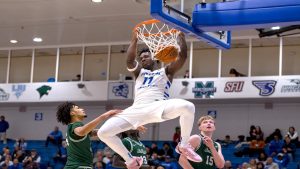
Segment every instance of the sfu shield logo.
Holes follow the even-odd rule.
[[[252,81],[252,84],[257,88],[260,90],[259,95],[262,96],[269,96],[274,93],[275,89],[275,88],[277,81],[271,80],[262,80],[260,81]]]

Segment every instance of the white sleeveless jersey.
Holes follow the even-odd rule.
[[[135,87],[135,95],[134,104],[141,104],[150,103],[154,101],[163,100],[167,100],[169,97],[169,89],[171,86],[171,84],[165,72],[165,68],[163,68],[156,70],[152,71],[145,69],[142,68],[139,75],[136,80]]]

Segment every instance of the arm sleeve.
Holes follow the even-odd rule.
[[[71,130],[70,133],[70,137],[76,140],[83,138],[85,136],[80,136],[76,135],[75,131],[74,133],[75,128],[83,126],[83,123],[81,122],[76,122],[74,123],[73,123],[70,130]]]

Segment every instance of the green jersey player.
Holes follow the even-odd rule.
[[[143,144],[139,139],[140,138],[139,134],[139,130],[128,130],[128,131],[121,133],[122,142],[123,144],[131,154],[132,156],[141,157],[143,158],[143,163],[141,167],[141,169],[146,169],[150,168],[150,167],[147,162],[146,153],[146,148]],[[115,155],[113,159],[113,167],[118,168],[126,168],[126,165],[124,160],[119,155]]]
[[[57,121],[65,125],[68,125],[67,130],[66,136],[67,150],[67,161],[64,169],[76,169],[80,168],[85,169],[92,169],[92,162],[93,158],[92,154],[90,138],[89,134],[99,123],[122,111],[120,110],[112,110],[105,113],[99,116],[85,125],[82,122],[87,116],[84,110],[75,104],[71,102],[66,102],[58,106],[57,115]]]
[[[222,153],[220,144],[212,140],[212,135],[215,130],[215,121],[213,117],[209,116],[202,116],[198,121],[199,131],[200,129],[200,134],[191,136],[189,140],[189,144],[194,148],[197,154],[201,156],[203,161],[201,162],[194,162],[190,161],[182,155],[180,156],[179,163],[184,169],[200,169],[198,168],[208,169],[223,168],[225,163]]]

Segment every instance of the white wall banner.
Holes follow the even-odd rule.
[[[171,90],[172,90],[171,95],[172,97],[176,97],[188,99],[215,99],[238,98],[267,98],[265,97],[274,98],[285,98],[300,97],[300,76],[263,76],[261,77],[241,77],[219,78],[214,78],[180,79],[175,79],[172,85]],[[183,85],[181,81],[187,81],[188,85]]]
[[[47,102],[70,101],[103,101],[107,100],[107,81],[98,81],[96,82],[61,82],[53,83],[55,82],[46,83],[48,82],[42,83],[33,83],[11,84],[0,84],[0,102]]]
[[[171,98],[196,99],[218,99],[261,98],[291,98],[300,97],[300,76],[263,76],[259,77],[241,77],[219,78],[203,78],[181,79],[174,79],[170,91]],[[31,83],[9,84],[0,84],[0,102],[46,102],[69,101],[99,101],[116,100],[133,99],[134,87],[134,81],[128,81],[120,82],[116,81],[90,81],[86,82],[69,82]]]

